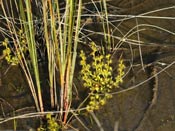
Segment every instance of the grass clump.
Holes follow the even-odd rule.
[[[42,0],[36,0],[32,1],[28,0],[14,0],[14,2],[9,1],[9,3],[7,6],[6,2],[2,2],[0,6],[2,10],[4,25],[6,25],[7,31],[8,32],[4,32],[4,38],[9,38],[9,41],[5,39],[4,43],[3,41],[5,59],[11,64],[19,64],[25,75],[26,80],[28,83],[36,108],[36,112],[45,112],[48,108],[52,111],[59,111],[57,119],[58,119],[62,122],[61,124],[65,125],[67,121],[67,116],[68,116],[72,101],[72,88],[75,66],[77,54],[77,47],[79,43],[80,26],[82,5],[82,0],[77,1],[75,0],[69,0],[65,1],[64,9],[61,13],[61,6],[59,1],[55,0],[50,1]],[[40,46],[42,46],[45,48],[43,52],[46,60],[44,64],[40,62]],[[47,82],[44,86],[42,83],[42,68],[46,71]],[[45,104],[46,99],[45,94],[49,95],[49,104]],[[41,31],[39,31],[36,24],[41,25]],[[40,15],[36,15],[36,10],[40,11]],[[16,10],[16,15],[14,15],[14,10]],[[48,92],[44,91],[48,88]],[[39,36],[41,36],[41,41]]]
[[[84,86],[90,90],[90,100],[88,105],[87,106],[87,110],[90,111],[96,110],[100,108],[99,107],[105,104],[108,99],[112,97],[113,96],[109,93],[111,92],[113,88],[119,87],[119,84],[123,82],[123,78],[125,66],[123,63],[123,59],[121,57],[119,60],[118,71],[118,75],[114,78],[112,74],[112,70],[113,70],[111,66],[112,63],[111,56],[110,54],[102,55],[96,55],[98,50],[94,42],[91,43],[92,50],[91,54],[90,54],[93,60],[92,61],[89,65],[87,62],[87,58],[84,52],[82,50],[80,55],[81,59],[80,64],[82,66],[81,75],[82,79],[84,83]]]
[[[17,11],[18,14],[16,19],[13,14],[8,14],[4,1],[1,5],[4,17],[4,22],[8,31],[5,37],[9,38],[13,45],[11,48],[8,39],[3,42],[5,59],[11,64],[19,64],[25,75],[27,81],[36,107],[36,111],[42,113],[49,109],[51,111],[55,111],[59,112],[54,116],[48,115],[44,115],[40,118],[46,118],[46,125],[42,125],[38,130],[52,130],[50,131],[58,130],[66,124],[72,105],[73,85],[73,81],[78,51],[77,49],[81,39],[79,35],[84,33],[80,32],[83,28],[81,24],[81,15],[83,6],[82,0],[77,1],[75,0],[66,0],[64,10],[61,11],[60,3],[56,0],[49,1],[43,0],[37,0],[33,1],[27,0],[26,1],[20,0],[14,0],[16,7],[14,7]],[[110,54],[100,55],[96,55],[97,51],[96,45],[92,41],[92,53],[91,51],[92,62],[89,64],[86,63],[86,55],[82,50],[79,56],[83,59],[81,61],[82,68],[81,73],[85,88],[86,86],[90,91],[90,101],[87,107],[88,111],[100,109],[98,108],[105,104],[107,100],[112,97],[111,92],[114,87],[119,87],[119,83],[122,83],[125,67],[121,58],[119,61],[118,75],[114,78],[112,74],[112,68],[111,66],[112,62]],[[106,11],[105,13],[105,17],[102,22],[103,24],[105,44],[110,45],[111,41],[110,40],[109,25],[104,22],[107,21],[107,11],[105,1],[103,1],[103,5]],[[44,52],[46,61],[41,67],[39,57],[40,55],[38,51],[43,51],[39,49],[40,45],[45,48]],[[46,71],[47,82],[46,85],[42,85],[43,78],[41,75],[43,66]],[[41,11],[41,16],[35,16],[33,3],[39,6]],[[46,99],[44,95],[48,93],[49,95],[48,105],[45,104]],[[35,24],[41,24],[41,31],[38,30]],[[38,40],[41,34],[42,41]],[[9,7],[13,7],[11,3]],[[7,8],[13,12],[11,8]],[[10,18],[14,19],[12,22]],[[42,31],[43,33],[38,35]],[[45,92],[46,88],[48,92]]]

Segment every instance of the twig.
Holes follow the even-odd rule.
[[[4,59],[5,55],[3,54],[0,56],[0,60]]]
[[[145,71],[144,64],[143,63],[143,59],[141,46],[140,39],[140,34],[138,30],[139,30],[139,25],[138,27],[139,23],[138,25],[138,19],[136,17],[136,21],[137,31],[137,36],[138,42],[139,46],[138,44],[139,50],[140,59],[143,71]]]
[[[87,131],[91,131],[90,130],[80,119],[73,111],[72,113],[75,117],[80,123]]]
[[[95,121],[100,130],[100,131],[104,131],[104,130],[100,122],[94,113],[95,112],[90,112],[90,113]]]
[[[116,121],[114,125],[114,131],[120,131],[118,130],[119,128],[119,121]]]
[[[166,67],[159,71],[155,74],[142,82],[139,83],[124,90],[119,91],[111,93],[112,95],[117,94],[123,93],[134,89],[142,85],[152,79],[157,75],[158,75],[163,72],[167,69],[171,67],[171,66],[175,64],[175,61],[173,61],[173,62],[166,66]]]

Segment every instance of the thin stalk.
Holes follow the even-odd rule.
[[[20,62],[22,68],[26,77],[28,83],[31,91],[32,93],[32,95],[34,99],[37,110],[38,111],[40,111],[39,104],[38,105],[38,100],[34,86],[34,85],[29,69],[27,63],[25,59],[25,57],[22,50],[21,52],[20,50],[23,59],[24,60]],[[24,13],[24,9],[23,5],[22,0],[19,1],[20,14],[21,20],[20,18],[21,30],[22,28],[26,31],[25,36],[26,34],[26,38],[29,38],[29,35],[27,29],[28,31],[27,25],[23,22],[26,22],[26,17]],[[20,45],[19,43],[18,45]]]
[[[72,43],[73,33],[74,23],[75,17],[74,19],[75,6],[74,8],[75,4],[75,1],[73,0],[69,0],[70,2],[69,3],[70,7],[69,11],[70,9],[69,13],[70,11],[68,18],[69,16],[68,30],[68,46],[67,50],[68,60],[72,49]]]
[[[102,5],[101,9],[102,7],[102,11],[104,7],[104,13],[105,19],[102,19],[103,28],[104,32],[104,36],[105,44],[107,44],[107,48],[108,50],[111,49],[111,41],[110,30],[108,18],[108,14],[106,0],[101,0]]]
[[[36,45],[34,35],[34,31],[33,22],[32,15],[31,6],[31,2],[30,0],[26,0],[26,7],[27,17],[29,32],[29,37],[27,37],[28,41],[29,52],[31,59],[34,71],[36,82],[37,90],[38,94],[38,98],[40,106],[40,111],[43,112],[44,110],[43,106],[42,95],[40,83],[39,72],[38,67],[37,56],[36,49]]]
[[[48,60],[48,67],[49,73],[50,89],[51,105],[52,109],[53,108],[55,107],[54,88],[54,75],[55,69],[54,64],[55,66],[54,62],[55,64],[54,58],[55,60],[54,56],[55,52],[55,46],[58,42],[56,34],[56,29],[55,18],[54,14],[55,15],[53,7],[54,7],[54,2],[53,4],[50,0],[48,4],[49,4],[50,18],[51,16],[50,22],[51,30],[50,37],[51,41],[50,45],[47,46],[47,49],[51,49],[49,51],[48,57],[49,55]]]
[[[74,73],[76,60],[77,54],[77,48],[79,39],[80,29],[81,14],[82,8],[82,0],[79,0],[78,9],[78,11],[76,23],[75,36],[74,41],[73,54],[71,66],[73,67],[71,67],[70,78],[70,83],[69,87],[71,87],[72,87]],[[71,100],[72,94],[72,88],[70,88],[69,92],[68,93],[68,94]]]
[[[73,53],[69,59],[67,66],[66,83],[67,83],[65,89],[66,87],[65,97],[67,98],[66,102],[67,104],[65,108],[66,112],[64,118],[64,122],[66,122],[68,111],[70,107],[72,99],[72,88],[73,78],[75,66],[77,54],[77,47],[79,39],[79,32],[80,34],[79,30],[80,28],[81,14],[82,4],[82,0],[79,0],[78,9],[78,11],[76,23],[75,33],[74,42],[73,49]],[[71,43],[73,42],[69,43],[69,44],[73,44]],[[71,53],[71,50],[70,51]]]

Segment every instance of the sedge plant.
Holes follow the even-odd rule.
[[[37,50],[37,41],[35,37],[37,33],[34,21],[37,21],[34,16],[32,2],[36,2],[36,6],[40,2],[42,13],[41,17],[37,18],[43,21],[43,43],[46,48],[48,75],[48,86],[50,93],[50,102],[51,108],[60,112],[59,117],[59,121],[62,121],[62,125],[66,123],[72,100],[72,88],[77,52],[77,48],[79,39],[81,15],[82,0],[66,0],[64,13],[60,13],[60,6],[58,0],[33,0],[35,1],[27,0],[14,0],[14,4],[10,3],[8,7],[3,1],[1,7],[3,11],[4,19],[7,30],[4,35],[11,38],[10,40],[6,39],[4,40],[3,45],[5,48],[4,52],[5,58],[10,64],[20,64],[23,70],[33,97],[37,112],[44,112],[44,91],[40,81],[42,81],[39,70],[39,63]],[[91,56],[94,60],[91,64],[86,63],[86,54],[81,50],[80,57],[82,58],[81,62],[82,68],[81,72],[85,87],[89,88],[90,92],[90,101],[86,108],[89,111],[95,110],[106,103],[107,99],[111,98],[110,93],[114,87],[118,87],[120,82],[122,83],[125,67],[122,59],[119,60],[118,75],[113,79],[111,63],[112,63],[110,54],[105,54],[98,56],[96,55],[97,49],[94,42],[92,45],[92,51]],[[102,13],[102,21],[104,33],[104,40],[110,50],[110,42],[111,44],[106,2],[105,0],[101,0],[101,8],[105,9]],[[52,117],[48,114],[47,116],[48,130],[53,130],[60,127],[56,124],[57,120]],[[16,17],[13,12],[14,5],[18,14]],[[10,42],[14,44],[13,50],[10,49]]]
[[[46,51],[49,82],[48,87],[50,91],[50,109],[55,109],[60,112],[59,117],[63,124],[65,124],[67,120],[68,113],[71,106],[72,96],[72,85],[77,54],[77,48],[79,39],[80,27],[81,16],[82,0],[66,0],[64,13],[60,14],[60,6],[58,0],[33,0],[35,1],[27,0],[14,0],[14,4],[10,1],[7,7],[6,2],[2,2],[1,5],[2,11],[3,9],[4,23],[7,28],[7,33],[3,36],[10,37],[11,44],[13,42],[13,56],[10,50],[10,43],[6,38],[3,43],[5,48],[4,53],[6,56],[6,58],[9,63],[20,64],[23,70],[30,88],[35,104],[37,112],[44,112],[44,95],[43,88],[41,85],[41,79],[39,69],[39,63],[37,50],[37,42],[35,36],[37,32],[34,25],[34,20],[36,21],[35,17],[33,13],[33,1],[37,5],[40,1],[42,8],[41,6],[42,13],[41,18],[43,22],[43,36],[44,46],[46,47]],[[18,14],[18,16],[14,15],[13,11],[14,7]]]

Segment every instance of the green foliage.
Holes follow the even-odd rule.
[[[87,110],[90,111],[99,109],[99,107],[105,104],[107,100],[108,99],[112,97],[112,96],[110,93],[114,87],[119,87],[119,84],[123,82],[123,78],[125,66],[123,63],[123,59],[119,59],[118,71],[118,75],[114,78],[113,79],[112,73],[112,69],[111,65],[112,63],[111,56],[110,54],[104,55],[96,55],[97,49],[97,48],[94,42],[91,43],[92,47],[92,51],[90,55],[92,56],[93,61],[89,64],[85,61],[87,61],[87,59],[85,54],[82,50],[80,54],[81,59],[80,64],[82,66],[81,75],[85,87],[89,88],[90,92],[90,101],[88,105],[87,106]]]
[[[50,115],[52,114],[47,114],[46,116],[46,120],[47,120],[46,124],[41,125],[37,130],[38,131],[57,131],[61,128],[60,127],[56,121],[56,119],[55,118]]]

